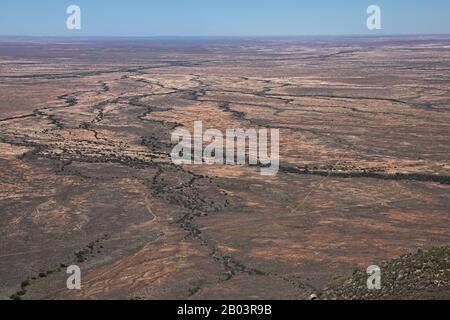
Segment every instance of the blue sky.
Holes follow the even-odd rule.
[[[0,5],[0,35],[67,36],[273,36],[363,34],[450,34],[450,0],[255,0],[75,0],[1,0]],[[382,31],[369,31],[366,27],[366,8],[373,3],[379,5],[382,10]],[[66,8],[72,4],[80,5],[82,12],[82,31],[67,31],[66,26]]]

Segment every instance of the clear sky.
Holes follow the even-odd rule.
[[[1,0],[0,5],[0,35],[67,36],[268,36],[378,34],[450,34],[450,0],[126,0]],[[70,31],[66,30],[66,8],[72,4],[80,5],[82,12],[82,30]],[[367,15],[366,10],[371,3],[380,6],[382,10],[382,31],[369,31],[366,26]]]

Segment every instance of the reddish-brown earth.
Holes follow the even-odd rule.
[[[354,268],[364,268],[421,249],[450,246],[450,37],[393,37],[389,38],[342,38],[191,40],[94,40],[0,39],[0,298],[45,299],[304,299],[351,276]],[[274,177],[261,176],[257,167],[219,166],[176,166],[170,161],[171,133],[180,125],[191,128],[195,120],[203,120],[205,128],[280,128],[280,172]],[[67,290],[65,266],[77,264],[82,268],[82,291]],[[437,297],[450,298],[448,277],[437,293]]]

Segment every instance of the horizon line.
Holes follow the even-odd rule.
[[[294,35],[164,35],[142,36],[102,35],[73,35],[75,36],[67,35],[4,35],[0,34],[0,38],[31,38],[64,39],[70,40],[71,39],[147,39],[215,39],[226,38],[228,39],[251,38],[259,39],[264,38],[297,38],[326,37],[333,37],[337,38],[350,37],[360,38],[364,37],[369,38],[398,37],[417,37],[424,36],[428,37],[437,36],[450,36],[450,33],[394,33],[390,34],[316,34]]]

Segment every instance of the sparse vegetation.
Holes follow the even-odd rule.
[[[22,281],[20,285],[21,289],[9,297],[12,300],[21,300],[26,295],[27,291],[27,287],[31,286],[33,282],[38,281],[39,277],[40,279],[48,277],[55,273],[58,273],[67,268],[69,264],[75,263],[84,263],[87,259],[87,254],[95,250],[96,246],[100,244],[100,243],[108,238],[108,234],[104,234],[103,236],[90,243],[83,249],[75,253],[75,258],[72,262],[68,263],[61,263],[56,267],[54,269],[50,269],[44,272],[39,272],[36,276],[32,276],[23,281]],[[100,249],[98,249],[97,253],[101,253]]]
[[[350,299],[354,300],[365,299],[450,299],[450,247],[445,247],[441,248],[434,248],[424,251],[420,250],[413,254],[406,254],[396,259],[384,262],[380,265],[382,278],[382,290],[367,290],[367,275],[365,270],[355,270],[353,276],[342,284],[334,288],[327,289],[322,293],[321,298],[326,299]]]

